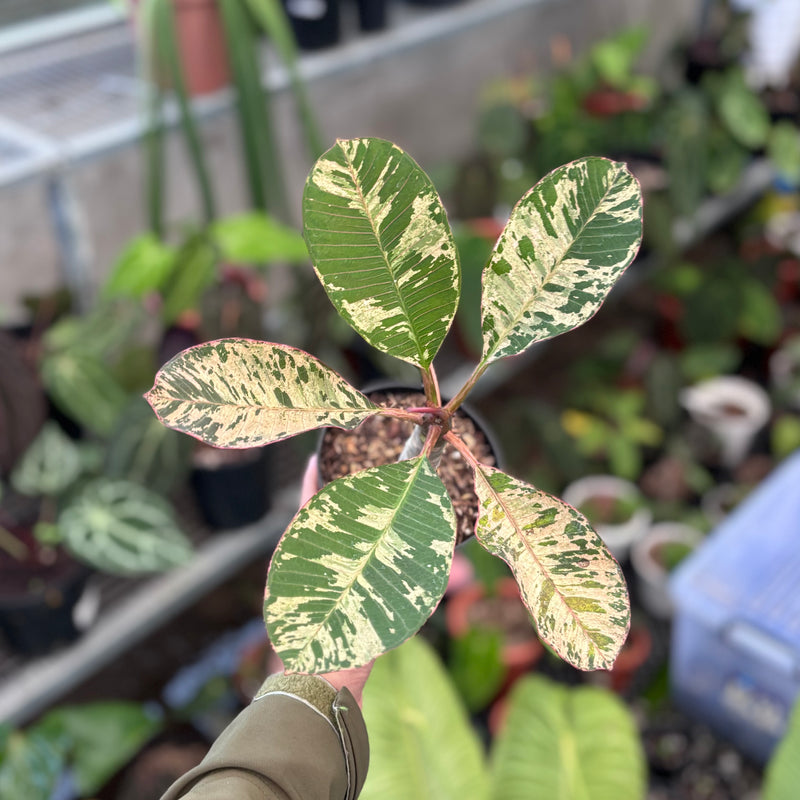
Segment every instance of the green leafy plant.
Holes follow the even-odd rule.
[[[632,480],[638,479],[643,467],[643,450],[657,446],[662,441],[663,433],[659,426],[645,415],[645,396],[643,392],[631,389],[627,390],[608,390],[599,393],[593,400],[589,412],[574,408],[566,409],[561,416],[561,422],[564,429],[575,441],[580,453],[586,456],[603,458],[607,461],[613,474]]]
[[[185,563],[192,555],[191,545],[179,528],[170,505],[158,494],[131,480],[99,476],[102,466],[102,451],[90,443],[79,443],[72,440],[53,422],[48,422],[20,460],[10,476],[11,486],[18,492],[38,499],[40,503],[39,518],[34,527],[36,539],[45,545],[63,544],[74,556],[97,569],[117,574],[130,575],[160,571]],[[11,531],[0,528],[0,547],[22,562],[28,557],[27,545],[14,537]]]
[[[646,791],[646,764],[634,721],[626,706],[609,691],[592,687],[569,688],[539,676],[528,676],[515,683],[508,698],[504,722],[492,746],[488,763],[452,684],[431,648],[418,636],[377,662],[364,692],[364,713],[370,733],[370,770],[361,797],[365,800],[435,800],[465,798],[472,800],[528,800],[532,798],[582,798],[586,800],[639,800]]]
[[[487,88],[477,127],[477,138],[484,158],[490,163],[495,176],[488,188],[483,181],[475,189],[484,192],[496,184],[499,203],[513,203],[532,182],[563,163],[584,156],[632,156],[652,152],[654,135],[652,110],[660,90],[654,80],[635,67],[647,41],[647,29],[632,27],[599,41],[578,58],[571,58],[543,82],[531,77],[506,79]]]
[[[43,716],[40,720],[23,731],[0,726],[0,797],[24,797],[28,800],[51,800],[66,770],[70,769],[74,786],[82,798],[92,796],[153,737],[162,729],[162,713],[135,703],[112,701],[55,708]]]
[[[419,368],[426,406],[394,409],[378,407],[315,357],[286,345],[226,338],[182,351],[159,372],[147,398],[164,423],[220,447],[259,447],[323,425],[351,429],[376,413],[409,421],[417,425],[401,461],[351,474],[326,485],[294,518],[274,553],[267,582],[264,611],[271,640],[289,670],[318,672],[362,664],[402,643],[420,628],[445,593],[457,531],[452,503],[434,467],[440,446],[449,442],[472,468],[479,509],[475,534],[485,549],[509,563],[541,637],[563,657],[583,669],[609,668],[627,635],[630,606],[620,568],[582,515],[558,499],[479,461],[450,427],[452,416],[491,364],[572,329],[592,316],[636,253],[641,239],[641,196],[638,184],[622,164],[590,157],[556,169],[531,189],[514,209],[484,269],[482,295],[483,353],[469,378],[448,402],[443,402],[432,363],[448,331],[459,302],[461,266],[443,206],[428,177],[408,155],[391,143],[377,138],[338,141],[313,167],[303,194],[304,232],[315,270],[338,313],[376,349]]]
[[[790,800],[796,792],[798,783],[800,779],[800,767],[797,756],[800,749],[800,703],[796,702],[792,710],[786,730],[767,764],[764,777],[763,794],[764,800]]]
[[[286,216],[286,201],[281,163],[269,102],[269,96],[262,84],[260,60],[260,42],[263,35],[268,35],[287,70],[309,152],[314,158],[321,150],[316,124],[297,66],[297,51],[288,21],[278,0],[218,0],[217,5],[222,24],[236,102],[245,171],[252,207]],[[140,4],[141,27],[144,32],[142,48],[142,70],[151,87],[146,136],[148,187],[148,211],[151,229],[160,239],[165,233],[164,208],[164,136],[165,124],[164,101],[168,96],[159,79],[159,72],[165,73],[177,104],[179,122],[200,196],[204,224],[210,224],[217,216],[217,203],[196,116],[187,87],[181,59],[173,0],[142,0]]]

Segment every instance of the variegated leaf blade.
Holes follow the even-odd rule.
[[[328,484],[301,509],[280,541],[271,562],[264,601],[264,615],[271,641],[289,671],[322,672],[359,666],[400,644],[417,631],[434,610],[446,588],[455,542],[455,517],[450,498],[427,458],[419,457],[361,471]]]
[[[642,220],[642,201],[640,186],[624,164],[590,156],[552,171],[527,193],[514,209],[483,272],[482,300],[483,362],[487,363],[522,352],[533,343],[548,339],[577,327],[595,314],[614,284],[634,258],[641,242]]]
[[[159,371],[153,387],[145,396],[163,423],[218,447],[245,448],[275,442],[305,431],[325,426],[352,428],[376,412],[377,407],[335,372],[307,353],[284,345],[243,339],[223,339],[192,347],[180,353]]]
[[[476,470],[476,487],[480,509],[475,534],[483,547],[509,564],[519,585],[522,598],[533,617],[540,636],[563,658],[574,666],[586,670],[610,668],[626,638],[630,622],[630,603],[621,569],[600,538],[577,510],[554,497],[491,467],[479,466]]]
[[[304,233],[314,267],[332,303],[349,324],[376,349],[421,367],[429,366],[445,337],[454,318],[460,294],[460,268],[454,240],[442,203],[431,181],[410,156],[389,141],[365,138],[339,141],[318,160],[307,179],[303,201]]]
[[[111,481],[100,478],[87,485],[58,517],[58,531],[68,549],[76,556],[98,569],[120,575],[137,575],[166,570],[186,563],[192,556],[192,546],[177,524],[171,507],[161,496],[128,480]]]

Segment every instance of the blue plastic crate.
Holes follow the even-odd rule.
[[[783,463],[743,502],[673,574],[670,587],[675,607],[671,654],[671,681],[674,700],[683,710],[710,725],[752,757],[765,762],[784,731],[793,703],[800,693],[800,451]]]

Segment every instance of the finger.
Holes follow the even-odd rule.
[[[310,457],[302,480],[300,496],[300,506],[304,505],[319,489],[318,461],[316,454]]]

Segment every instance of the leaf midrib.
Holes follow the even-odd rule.
[[[328,622],[333,614],[339,609],[342,603],[342,599],[350,593],[359,577],[363,574],[366,564],[373,559],[375,553],[385,538],[386,532],[390,529],[406,500],[426,459],[425,457],[419,456],[417,465],[413,471],[402,493],[395,510],[390,519],[373,545],[358,562],[359,568],[354,570],[352,580],[340,591],[338,602],[334,603],[321,622],[315,627],[313,636],[309,638],[306,645],[297,652],[297,658],[306,655],[320,632]]]
[[[394,274],[386,251],[381,242],[380,233],[373,218],[370,214],[367,202],[360,183],[354,163],[345,149],[341,148],[343,154],[366,219],[367,219],[390,278],[390,283],[398,303],[409,324],[409,328],[416,349],[419,362],[419,366],[427,366],[424,351],[414,325],[403,298],[397,286]],[[401,158],[403,153],[399,151]]]
[[[551,270],[547,272],[545,277],[542,281],[541,287],[545,286],[553,277],[570,251],[598,212],[603,201],[610,193],[612,186],[616,185],[616,175],[615,180],[597,202],[594,209],[575,235],[569,246]],[[488,363],[495,354],[507,340],[508,333],[513,330],[528,310],[536,301],[542,292],[540,291],[532,293],[531,298],[521,306],[519,313],[514,316],[513,321],[503,331],[502,335],[498,335],[495,345],[482,359],[482,363]]]
[[[563,605],[567,610],[569,615],[573,617],[580,628],[593,643],[600,653],[604,651],[583,623],[575,610],[571,608],[564,593],[558,588],[558,584],[550,577],[550,573],[545,569],[523,532],[516,522],[515,518],[509,511],[508,506],[502,499],[498,491],[492,485],[481,468],[481,475],[501,508],[505,516],[511,523],[519,538],[542,574],[553,587],[554,594],[558,595]]]

